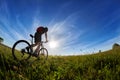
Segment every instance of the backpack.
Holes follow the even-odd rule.
[[[44,31],[44,27],[41,26],[37,28],[36,31],[40,33],[42,33]]]

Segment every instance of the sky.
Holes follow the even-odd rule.
[[[41,26],[45,26],[49,28],[48,35],[48,40],[49,42],[45,44],[45,46],[48,50],[49,51],[49,55],[79,55],[90,54],[100,51],[98,50],[105,51],[111,49],[113,44],[116,43],[120,44],[120,0],[0,0],[0,36],[4,39],[3,43],[11,47],[12,47],[15,42],[22,39],[26,40],[30,42],[31,38],[30,39],[29,34],[33,34],[33,36],[35,32],[37,27]],[[43,40],[45,40],[43,34]],[[54,45],[55,46],[50,46],[50,45]]]

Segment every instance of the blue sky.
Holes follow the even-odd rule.
[[[45,45],[49,51],[49,54],[54,55],[78,55],[91,53],[100,51],[101,50],[103,51],[111,49],[113,44],[116,43],[120,43],[120,4],[119,6],[120,1],[118,0],[59,0],[10,0],[0,0],[0,37],[4,38],[4,44],[5,44],[12,47],[14,43],[18,40],[23,39],[30,41],[29,33],[34,34],[37,27],[41,25],[43,26],[47,26],[49,28],[48,35],[49,42],[53,41],[53,40],[57,42],[57,47],[55,48],[50,48],[48,43]],[[44,35],[43,38],[44,40]]]

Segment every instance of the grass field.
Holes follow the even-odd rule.
[[[47,61],[44,63],[40,60],[37,61],[32,63],[32,60],[28,61],[20,62],[14,60],[12,56],[11,49],[0,44],[0,80],[120,80],[120,51],[119,49],[113,50],[111,50],[104,52],[88,55],[74,56],[49,56]]]

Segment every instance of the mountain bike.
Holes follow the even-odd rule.
[[[35,52],[37,48],[35,50],[33,46],[32,48],[31,45],[33,45],[33,41],[34,37],[31,33],[30,35],[31,39],[32,37],[31,44],[29,42],[25,40],[19,40],[16,42],[14,44],[12,48],[12,54],[15,60],[20,60],[18,61],[26,60],[30,59],[31,56],[34,57],[41,59],[47,60],[48,56],[48,50],[45,48],[44,47],[43,43],[47,43],[43,41],[38,44],[37,47],[40,46],[39,50],[35,53]],[[37,56],[34,55],[37,54]]]

